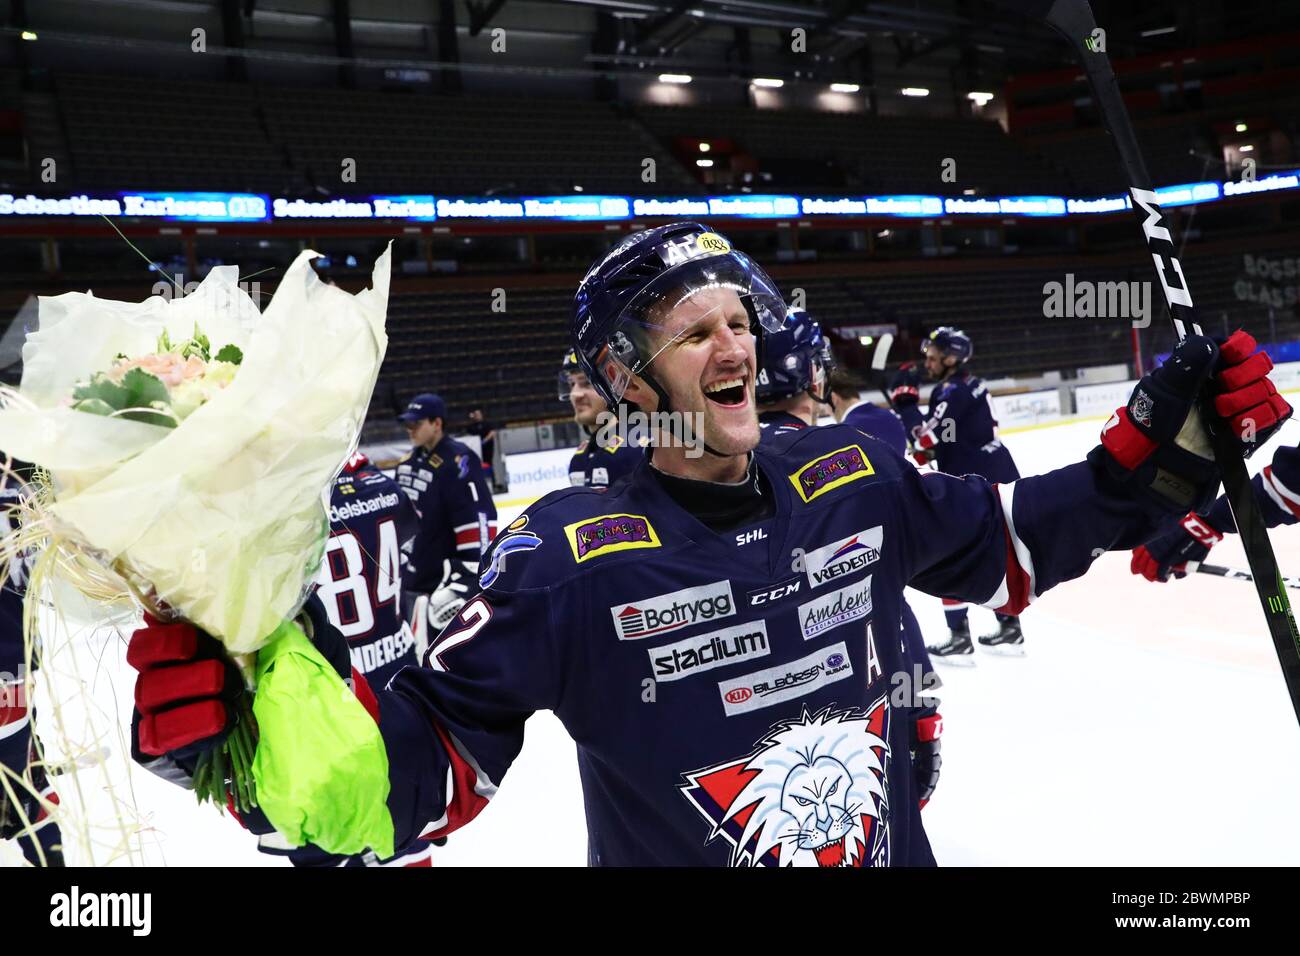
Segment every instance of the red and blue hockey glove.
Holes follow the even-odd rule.
[[[895,407],[904,407],[914,405],[919,402],[919,394],[921,379],[913,363],[908,362],[903,364],[891,382],[889,394],[891,401]]]
[[[1206,388],[1215,394],[1214,404],[1247,456],[1265,442],[1292,412],[1266,377],[1272,366],[1267,356],[1256,352],[1256,342],[1239,330],[1220,347],[1209,337],[1191,336],[1178,345],[1165,363],[1139,380],[1126,407],[1119,409],[1103,429],[1100,447],[1088,456],[1139,497],[1166,511],[1176,508],[1195,511],[1207,511],[1222,477],[1196,404]]]
[[[133,722],[133,749],[150,756],[172,755],[181,760],[191,759],[221,743],[236,722],[236,702],[244,690],[244,682],[235,664],[226,656],[220,643],[188,622],[163,623],[146,614],[145,626],[132,633],[127,652],[127,661],[138,673],[135,689],[136,718]]]
[[[932,796],[938,784],[942,760],[940,755],[943,720],[935,707],[921,709],[911,727],[911,753],[914,777],[919,804],[923,808]]]
[[[139,672],[135,689],[136,714],[133,723],[133,757],[153,770],[149,757],[165,756],[188,773],[197,757],[221,743],[235,724],[239,708],[235,705],[245,689],[241,673],[217,640],[185,621],[165,624],[146,614],[145,626],[132,633],[127,652],[127,662]],[[331,624],[321,603],[313,596],[303,608],[305,633],[373,714],[374,696],[352,668],[346,640]]]
[[[1131,562],[1131,572],[1153,582],[1166,582],[1171,574],[1176,578],[1186,577],[1188,562],[1202,562],[1215,544],[1222,540],[1223,535],[1202,516],[1192,513],[1184,517],[1173,530],[1157,537],[1134,550]]]

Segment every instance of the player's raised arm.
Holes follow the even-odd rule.
[[[1220,479],[1195,404],[1207,386],[1235,406],[1256,397],[1227,423],[1249,451],[1266,441],[1291,411],[1267,386],[1268,361],[1255,358],[1255,342],[1239,331],[1220,349],[1209,338],[1193,337],[1178,346],[1165,364],[1139,381],[1128,403],[1102,429],[1101,442],[1084,461],[1046,474],[999,485],[941,475],[905,475],[900,486],[908,519],[904,539],[910,548],[912,584],[928,593],[975,601],[1014,614],[1054,585],[1081,575],[1103,551],[1131,548],[1155,534],[1176,515],[1208,507]],[[983,521],[970,521],[971,513],[985,516]]]

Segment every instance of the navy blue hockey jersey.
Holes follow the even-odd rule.
[[[372,466],[363,455],[356,455],[336,478],[330,496],[330,536],[317,580],[316,593],[334,626],[347,638],[353,666],[375,686],[384,686],[401,667],[416,663],[414,638],[402,614],[400,597],[402,587],[401,550],[415,539],[419,520],[413,506],[396,482]]]
[[[907,451],[907,433],[902,421],[890,410],[881,408],[863,399],[848,408],[841,423],[851,426],[888,444],[901,455],[905,455]]]
[[[396,480],[413,502],[420,517],[420,525],[409,558],[411,574],[406,586],[412,594],[427,594],[435,590],[442,580],[444,560],[453,559],[475,564],[495,534],[497,512],[478,456],[465,445],[445,435],[432,450],[416,448],[396,467]]]
[[[1254,496],[1259,503],[1267,527],[1300,523],[1300,447],[1281,447],[1275,453],[1271,463],[1252,479]],[[1221,496],[1212,506],[1206,516],[1210,524],[1219,531],[1235,532],[1236,528],[1226,496]]]
[[[616,435],[614,444],[602,446],[590,435],[577,448],[569,463],[568,473],[571,486],[604,489],[630,474],[645,458],[644,450],[624,444]]]
[[[392,776],[389,802],[399,845],[414,833],[436,837],[467,823],[492,797],[522,745],[527,717],[541,708],[555,711],[578,746],[592,864],[853,866],[932,863],[908,761],[908,723],[890,702],[891,678],[903,665],[898,629],[904,585],[1014,613],[1055,584],[1082,574],[1101,550],[1131,548],[1154,532],[1155,522],[1086,461],[1008,485],[917,470],[886,446],[845,425],[809,429],[753,452],[774,502],[774,514],[750,527],[714,533],[680,507],[648,466],[606,494],[573,488],[548,494],[502,532],[483,559],[480,592],[432,643],[421,667],[404,669],[377,698]]]
[[[808,424],[796,416],[785,411],[764,411],[759,414],[759,422],[761,430],[760,441],[769,442],[778,436],[795,432],[808,428]]]
[[[1019,475],[1010,453],[996,436],[996,422],[985,383],[967,372],[959,370],[933,388],[928,413],[924,418],[916,405],[900,407],[899,412],[919,449],[933,449],[938,470],[955,475],[975,474],[997,482],[1015,481]]]

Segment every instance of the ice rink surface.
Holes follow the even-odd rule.
[[[1028,653],[1013,659],[978,650],[973,668],[942,667],[943,769],[939,789],[923,816],[936,856],[945,865],[1279,865],[1300,863],[1300,828],[1293,809],[1300,790],[1300,734],[1252,586],[1203,574],[1157,586],[1129,574],[1127,552],[1103,555],[1087,576],[1050,591],[1023,615]],[[257,853],[252,838],[210,806],[130,765],[122,729],[129,725],[133,673],[124,665],[124,637],[100,629],[58,640],[49,668],[58,685],[65,728],[87,748],[108,747],[108,759],[55,780],[71,819],[88,821],[80,839],[69,839],[69,863],[194,865],[287,865]],[[524,748],[497,796],[476,820],[435,851],[434,865],[584,865],[586,838],[574,746],[551,713],[530,719]],[[1042,473],[1079,459],[1096,443],[1101,420],[1086,420],[1004,434],[1023,475]],[[939,600],[910,591],[909,598],[931,643],[946,635]],[[1272,534],[1284,574],[1300,575],[1300,528],[1283,528]],[[1245,559],[1234,535],[1214,550],[1209,561],[1245,569]],[[1291,422],[1250,467],[1262,469],[1278,444],[1300,442],[1300,424]],[[99,740],[90,740],[79,711],[95,711],[95,725],[111,729]],[[992,629],[992,612],[971,609],[973,634]],[[21,861],[13,846],[0,844],[0,865]],[[52,710],[48,707],[38,726],[46,730]],[[517,509],[502,509],[503,524]]]

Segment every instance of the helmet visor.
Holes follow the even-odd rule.
[[[742,253],[734,251],[711,257],[665,272],[640,292],[612,325],[610,333],[592,362],[601,371],[616,402],[622,398],[633,377],[651,374],[656,361],[676,343],[702,331],[743,321],[752,334],[777,331],[785,321],[786,306],[775,284],[760,267]]]

